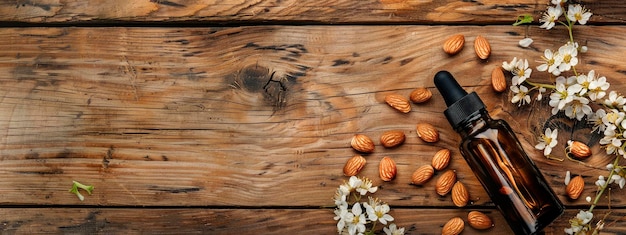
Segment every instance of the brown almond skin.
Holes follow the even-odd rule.
[[[387,148],[392,148],[404,143],[406,137],[405,136],[404,132],[399,130],[391,130],[383,133],[380,138],[380,141],[383,146]]]
[[[411,110],[411,106],[409,100],[405,97],[401,95],[397,94],[390,94],[385,97],[385,101],[388,105],[397,110],[403,113],[409,113]]]
[[[584,188],[584,179],[579,175],[570,180],[570,181],[566,188],[566,192],[569,198],[575,200],[579,198]]]
[[[412,175],[412,184],[417,185],[422,185],[429,181],[432,177],[434,174],[434,170],[432,166],[430,165],[424,165],[416,169]]]
[[[375,149],[374,142],[368,136],[361,134],[357,134],[352,138],[351,142],[351,146],[356,150],[363,153],[370,153],[374,152],[374,147]]]
[[[457,235],[461,233],[464,229],[465,223],[460,217],[455,217],[451,219],[445,224],[444,225],[442,229],[442,235]]]
[[[358,174],[362,169],[366,163],[366,159],[363,157],[359,155],[355,155],[348,160],[344,166],[343,171],[345,176],[354,176]]]
[[[462,207],[466,206],[469,201],[469,193],[467,189],[463,183],[459,181],[457,181],[454,185],[452,189],[452,194],[451,198],[452,198],[454,204],[458,207]]]
[[[442,48],[444,52],[450,55],[454,55],[460,52],[463,48],[465,42],[465,38],[464,35],[460,34],[456,34],[448,38],[444,43]]]
[[[429,143],[433,143],[439,141],[439,133],[437,129],[432,125],[427,123],[420,123],[416,125],[416,130],[418,137],[424,141]]]
[[[492,71],[491,76],[491,80],[493,89],[497,92],[502,92],[506,90],[507,88],[507,84],[505,76],[503,71],[501,67],[500,66],[496,66]]]
[[[435,170],[436,170],[440,171],[444,169],[449,165],[451,158],[451,154],[450,150],[446,149],[442,149],[435,153],[433,157],[431,164]]]
[[[474,42],[474,46],[475,52],[478,57],[483,60],[487,59],[490,55],[491,51],[491,48],[489,43],[486,38],[482,37],[484,36],[478,35],[480,36],[477,36]]]
[[[573,141],[571,145],[569,147],[569,152],[576,158],[580,160],[586,159],[587,158],[592,155],[592,152],[590,148],[585,144],[581,142],[577,141]]]
[[[396,175],[397,171],[396,163],[390,158],[388,157],[383,157],[380,162],[379,167],[379,174],[380,178],[384,181],[390,181],[394,179]]]
[[[417,104],[422,103],[424,103],[428,101],[432,98],[432,93],[429,89],[424,87],[419,87],[421,88],[417,88],[412,91],[409,97],[412,102]]]
[[[494,225],[490,217],[483,213],[478,211],[470,211],[468,214],[468,223],[471,227],[479,230],[483,230],[488,229],[494,226]]]
[[[435,186],[437,194],[441,196],[445,196],[447,194],[451,191],[453,186],[457,180],[456,174],[454,170],[447,170],[439,177],[437,181]]]

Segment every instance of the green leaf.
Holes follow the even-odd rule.
[[[532,15],[528,14],[518,15],[516,22],[512,24],[514,25],[512,26],[517,26],[523,24],[532,23],[533,21],[534,20]]]

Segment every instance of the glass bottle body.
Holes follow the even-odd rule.
[[[517,234],[536,234],[556,219],[563,213],[564,207],[530,158],[527,155],[508,124],[504,121],[491,119],[485,110],[481,110],[457,129],[463,138],[460,149],[463,156],[493,201],[504,216],[513,231]]]

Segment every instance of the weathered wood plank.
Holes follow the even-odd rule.
[[[495,116],[506,119],[517,127],[524,145],[559,195],[564,198],[563,176],[567,170],[584,175],[587,183],[585,195],[593,195],[593,183],[609,160],[600,155],[588,160],[599,168],[589,168],[573,162],[546,161],[533,147],[545,116],[540,109],[518,108],[509,103],[509,94],[496,94],[491,90],[488,77],[493,67],[515,56],[528,56],[532,62],[541,55],[540,49],[559,46],[566,37],[548,37],[544,30],[498,26],[476,27],[420,26],[320,26],[304,27],[269,26],[229,28],[6,28],[0,30],[0,121],[0,205],[69,205],[79,203],[75,197],[67,192],[73,179],[96,186],[95,193],[82,202],[87,205],[226,206],[329,206],[335,189],[345,178],[341,170],[344,163],[354,153],[348,143],[354,133],[365,133],[376,139],[384,130],[403,129],[409,137],[404,145],[395,149],[376,148],[362,174],[385,188],[376,194],[393,205],[452,206],[450,198],[436,196],[432,182],[421,188],[409,185],[410,174],[420,165],[428,164],[433,153],[441,148],[453,149],[452,167],[468,186],[476,205],[489,205],[489,200],[456,149],[459,138],[443,117],[443,101],[436,92],[430,103],[416,106],[410,114],[399,114],[384,104],[383,95],[393,92],[407,95],[414,88],[420,86],[432,87],[432,74],[444,68],[457,75],[462,85],[479,93]],[[595,69],[613,83],[613,89],[624,90],[622,51],[614,49],[626,41],[626,27],[587,27],[578,35],[590,48],[581,70]],[[469,45],[458,56],[448,57],[439,47],[447,35],[466,32]],[[397,160],[399,173],[395,181],[383,184],[377,177],[377,162],[385,154]],[[440,129],[442,141],[426,145],[415,136],[414,126],[417,122],[429,122]],[[493,54],[487,62],[477,59],[471,47],[473,37],[481,33],[492,42]],[[524,33],[537,39],[531,50],[515,46]],[[612,205],[623,205],[626,198],[613,194]],[[586,205],[583,199],[568,204]]]
[[[3,208],[0,212],[1,217],[0,232],[11,234],[171,234],[325,234],[335,234],[336,228],[332,209],[142,209],[138,208],[130,209],[47,208],[43,209]],[[441,228],[449,218],[458,216],[467,221],[468,209],[449,210],[433,209],[392,209],[391,214],[395,219],[394,223],[405,228],[406,234],[441,234]],[[487,209],[479,209],[492,218],[495,227],[482,231],[474,229],[466,224],[463,234],[512,234],[512,232],[499,212]],[[622,234],[626,232],[626,223],[623,219],[626,214],[625,209],[614,209],[606,218],[607,227],[602,234]],[[562,230],[569,226],[568,219],[576,215],[579,210],[568,210],[561,218],[545,230],[546,234],[563,234]],[[606,214],[607,210],[597,210],[598,215]]]
[[[203,0],[171,0],[132,1],[114,0],[109,1],[45,0],[33,1],[0,1],[0,21],[6,22],[57,23],[100,22],[208,22],[221,23],[272,22],[308,23],[312,22],[333,23],[420,23],[428,24],[437,23],[470,23],[474,24],[503,23],[510,24],[518,15],[527,13],[534,14],[537,19],[550,1],[522,0],[500,1],[496,0],[466,1],[447,0],[443,1],[389,0],[340,0],[336,1],[296,0],[281,1],[265,0],[225,1]],[[602,23],[622,23],[626,21],[625,3],[620,0],[594,0],[583,2],[594,13],[593,22]]]

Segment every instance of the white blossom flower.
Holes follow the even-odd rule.
[[[554,53],[549,49],[545,49],[543,57],[542,55],[542,59],[544,63],[535,68],[539,71],[547,71],[552,74],[556,76],[560,75],[561,71],[558,68],[562,61],[562,57],[558,56],[558,53]]]
[[[554,7],[550,6],[539,21],[540,23],[544,23],[539,27],[549,30],[555,26],[555,23],[562,14],[562,9],[559,4],[559,6]]]
[[[388,221],[392,221],[395,219],[390,215],[388,214],[390,210],[390,207],[386,204],[381,204],[377,202],[376,201],[374,205],[369,205],[368,203],[364,203],[368,217],[369,220],[374,221],[378,221],[386,225]],[[371,199],[370,202],[372,201]]]
[[[621,147],[622,145],[622,141],[620,137],[620,133],[615,131],[616,127],[615,125],[608,125],[605,131],[604,132],[604,137],[598,142],[605,147],[607,155],[608,154],[612,154],[614,153],[623,155],[624,151]]]
[[[571,66],[575,66],[578,64],[578,60],[577,56],[578,52],[576,45],[571,43],[567,43],[559,48],[557,56],[561,57],[558,59],[562,62],[559,66],[559,70],[562,72],[571,70]]]
[[[590,222],[593,218],[593,213],[586,211],[581,210],[577,215],[576,217],[570,220],[570,223],[571,227],[564,230],[565,233],[570,234],[579,234],[577,233],[583,230],[583,226]]]
[[[564,112],[565,110],[565,115],[570,118],[575,118],[580,121],[583,117],[591,115],[593,112],[591,108],[588,104],[589,104],[589,100],[588,99],[583,97],[575,96],[573,100],[565,107]]]
[[[528,94],[529,91],[527,87],[523,85],[518,86],[511,86],[510,89],[513,93],[514,95],[512,99],[511,100],[512,103],[518,103],[518,107],[519,106],[530,103],[531,98]]]
[[[353,235],[359,233],[364,233],[366,228],[365,227],[366,222],[365,214],[362,213],[362,208],[359,202],[356,202],[353,206],[350,212],[345,215],[345,219],[348,229],[348,234]]]
[[[521,39],[518,43],[521,47],[526,48],[530,46],[533,42],[533,40],[534,39],[526,37],[528,38],[525,38]]]
[[[346,194],[343,190],[339,189],[338,189],[335,194],[334,198],[335,205],[339,207],[345,205],[347,208],[347,198],[348,194]]]
[[[626,100],[623,96],[619,95],[618,94],[617,92],[613,91],[612,90],[609,94],[609,98],[604,101],[604,104],[610,107],[615,108],[619,108],[624,106],[625,103],[626,105]]]
[[[559,111],[564,109],[566,104],[570,103],[574,98],[574,93],[579,92],[574,89],[570,89],[565,85],[566,80],[563,76],[556,78],[556,88],[550,96],[549,106],[553,107],[552,114],[555,115]]]
[[[610,84],[606,81],[606,77],[602,76],[602,77],[595,78],[595,71],[591,70],[586,77],[588,81],[590,81],[587,87],[588,93],[590,100],[595,101],[595,100],[603,98],[606,94],[606,89],[607,91],[610,86]]]
[[[590,196],[588,196],[584,199],[589,203],[590,203],[592,199]]]
[[[386,235],[404,235],[404,228],[398,228],[395,223],[393,223],[388,226],[390,227],[384,227],[383,230],[384,231]]]
[[[502,67],[504,69],[507,71],[511,72],[514,68],[515,69],[518,62],[518,61],[517,57],[514,57],[512,61],[510,63],[506,61],[503,62]]]
[[[340,190],[342,190],[344,194],[348,195],[349,194],[354,191],[362,185],[363,181],[357,177],[355,176],[351,176],[349,179],[349,181],[344,183],[345,184],[340,185]]]
[[[570,4],[568,7],[567,14],[567,18],[574,23],[577,22],[582,25],[586,24],[589,19],[592,15],[592,13],[588,10],[579,4]]]
[[[374,193],[377,191],[378,187],[372,187],[372,181],[367,178],[363,178],[365,179],[362,179],[362,182],[360,186],[356,188],[356,191],[361,194],[359,195],[364,195],[368,193]]]
[[[546,128],[545,133],[540,136],[540,138],[539,143],[534,147],[539,150],[544,150],[544,156],[549,156],[552,150],[552,148],[556,146],[558,142],[557,140],[558,134],[558,129],[553,130],[549,128]]]
[[[602,119],[606,116],[606,111],[603,109],[599,109],[588,119],[588,123],[592,124],[593,126],[592,132],[596,131],[599,132],[604,132],[604,131],[606,128]]]
[[[511,72],[514,76],[512,78],[512,85],[520,85],[528,78],[529,78],[532,72],[532,68],[529,68],[528,60],[524,59],[522,62],[522,60],[518,60],[515,66],[511,71]]]
[[[349,212],[347,208],[347,204],[344,205],[346,206],[339,206],[336,208],[334,212],[336,216],[335,215],[334,220],[338,220],[337,225],[338,233],[341,234],[344,230],[346,226],[346,222],[345,217],[346,219],[347,215]]]

